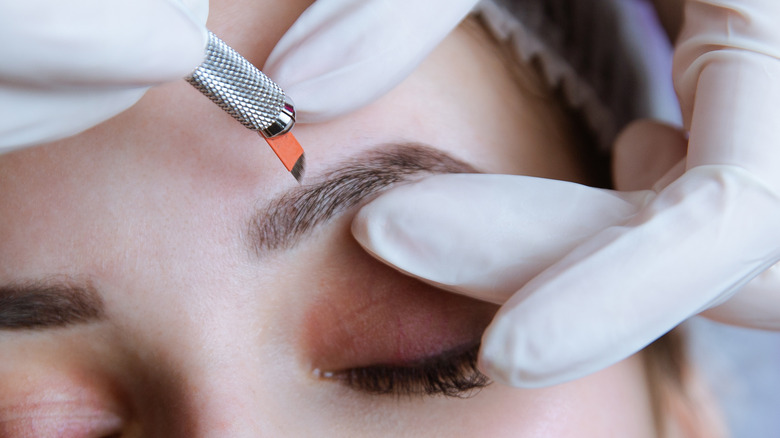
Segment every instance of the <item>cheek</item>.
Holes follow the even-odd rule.
[[[465,426],[474,430],[474,436],[508,437],[571,436],[587,438],[610,436],[622,436],[640,438],[656,437],[651,405],[641,361],[634,356],[611,367],[581,379],[552,387],[529,390],[512,388],[495,384],[483,392],[486,396],[469,415],[478,420]]]

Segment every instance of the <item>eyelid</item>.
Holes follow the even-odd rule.
[[[382,369],[374,368],[374,373],[395,375],[401,380],[415,383],[407,393],[422,394],[420,380],[409,377],[423,369],[428,371],[427,375],[441,375],[443,359],[452,357],[467,350],[473,351],[474,360],[458,362],[460,370],[467,369],[467,373],[449,374],[450,378],[476,375],[477,346],[482,334],[496,313],[498,306],[442,291],[398,272],[367,255],[356,243],[348,245],[330,245],[325,252],[304,260],[315,275],[299,283],[294,281],[287,286],[311,291],[311,283],[318,286],[310,296],[312,301],[300,314],[297,326],[301,329],[300,346],[310,370],[319,369],[314,376],[336,383],[344,383],[348,370],[364,370],[382,364]],[[438,360],[439,366],[430,365]]]

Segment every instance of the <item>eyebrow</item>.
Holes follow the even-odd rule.
[[[308,233],[328,220],[393,185],[414,180],[426,174],[459,173],[479,173],[473,166],[431,146],[418,143],[402,143],[381,145],[337,166],[311,182],[291,190],[270,201],[256,211],[249,223],[249,244],[259,256],[275,251],[291,249]]]
[[[102,299],[90,282],[86,281],[77,281],[71,278],[52,278],[45,280],[16,283],[0,286],[0,330],[37,329],[59,328],[71,325],[100,321],[106,318]]]

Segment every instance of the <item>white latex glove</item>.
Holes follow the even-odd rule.
[[[456,27],[479,0],[318,0],[304,12],[278,43],[262,68],[263,72],[276,81],[295,102],[297,121],[305,123],[326,121],[350,112],[376,100],[396,86]]]
[[[663,178],[654,191],[620,194],[554,181],[512,176],[440,176],[389,191],[362,209],[353,226],[354,235],[372,254],[412,274],[445,285],[463,294],[500,303],[506,301],[484,336],[480,360],[482,369],[497,380],[517,386],[534,387],[556,384],[594,372],[633,354],[687,318],[723,302],[780,259],[780,148],[780,131],[776,127],[780,104],[780,3],[775,0],[687,0],[686,23],[676,51],[674,77],[689,135],[687,164],[678,170],[678,178]],[[772,270],[746,292],[710,314],[729,322],[780,329],[780,300],[776,275]]]
[[[191,72],[203,61],[207,39],[205,24],[209,0],[134,0],[130,1],[80,0],[65,1],[47,0],[1,0],[0,5],[0,131],[0,152],[54,140],[78,133],[111,117],[133,105],[150,86],[182,78]]]

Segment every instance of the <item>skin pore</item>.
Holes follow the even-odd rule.
[[[462,394],[456,391],[464,376],[477,376],[468,359],[496,308],[434,289],[390,269],[363,252],[349,234],[350,221],[359,204],[384,187],[435,172],[472,171],[522,174],[580,181],[587,179],[565,133],[571,132],[555,100],[543,91],[520,88],[495,53],[483,50],[486,36],[463,27],[454,32],[407,81],[371,106],[329,123],[296,126],[296,134],[307,153],[307,173],[300,188],[256,135],[245,130],[183,81],[154,88],[132,109],[74,138],[0,157],[0,318],[17,318],[21,326],[0,323],[0,436],[134,437],[287,436],[655,436],[642,359],[638,355],[589,377],[551,388],[523,391],[495,384]],[[280,1],[261,14],[257,2],[212,2],[209,27],[258,66],[306,4]],[[72,321],[43,323],[19,312],[33,304],[27,297],[36,292],[53,314],[66,303],[79,310],[78,291],[93,297],[94,311]],[[424,394],[441,382],[464,398]],[[307,219],[307,230],[289,231]]]

